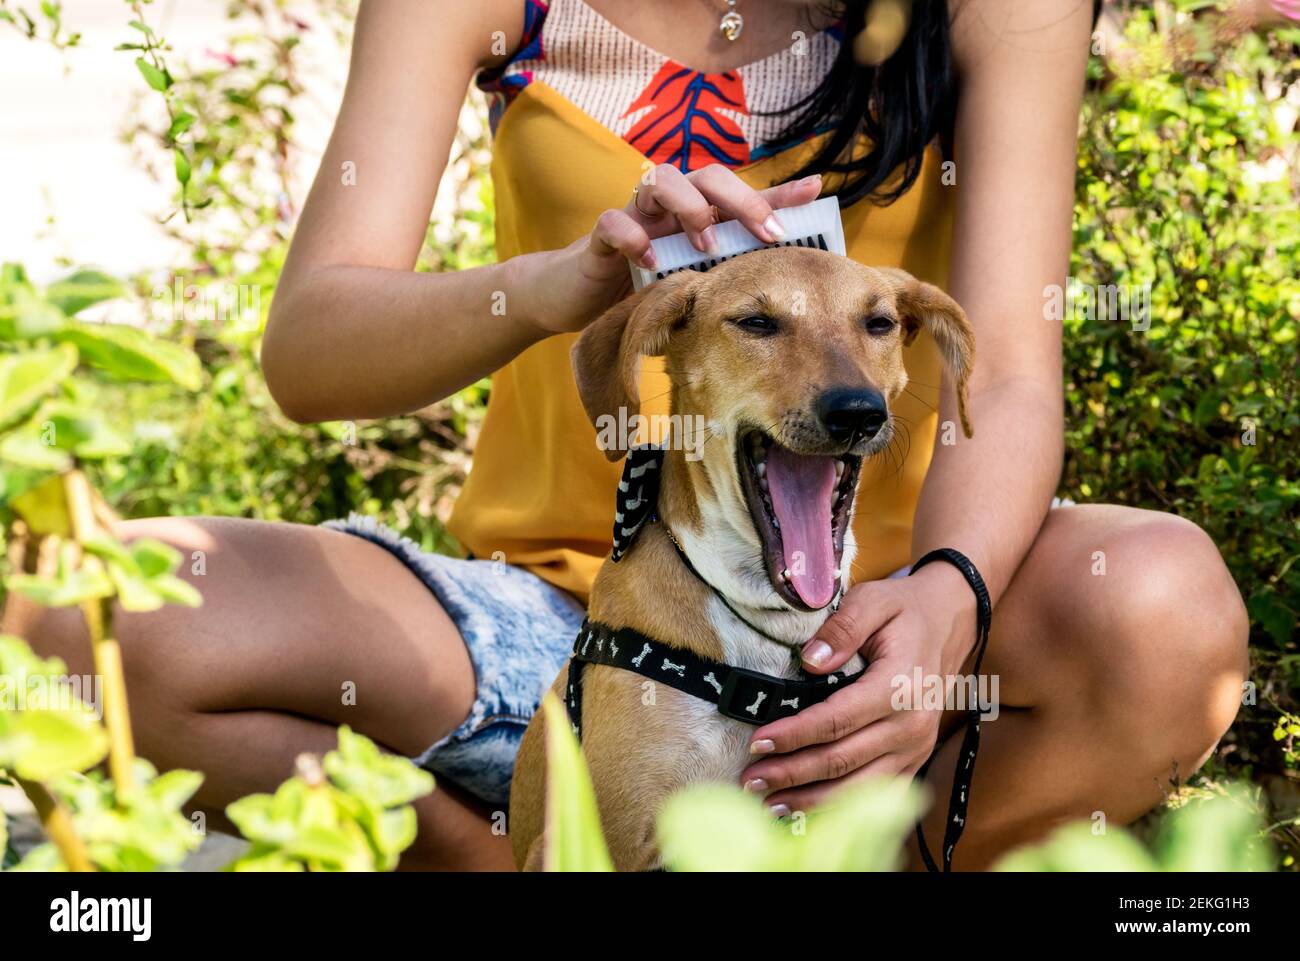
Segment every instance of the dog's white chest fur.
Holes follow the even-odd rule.
[[[682,741],[673,763],[682,784],[718,781],[735,785],[744,769],[760,758],[750,753],[749,744],[757,727],[722,715],[714,703],[683,695],[679,706]],[[727,664],[782,678],[798,677],[798,665],[790,648],[759,637],[737,620],[715,597],[710,604],[710,618],[724,651],[723,659]],[[841,669],[849,673],[861,670],[864,661],[857,654]],[[753,707],[756,714],[767,706],[757,703],[740,707]],[[805,705],[789,704],[796,709],[802,709]]]

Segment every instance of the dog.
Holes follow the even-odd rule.
[[[752,759],[747,747],[770,684],[745,672],[792,681],[799,675],[799,651],[829,615],[847,584],[855,548],[851,524],[862,460],[885,451],[896,431],[888,408],[909,383],[902,352],[924,328],[935,339],[956,392],[961,426],[969,437],[968,382],[974,359],[974,333],[961,307],[943,291],[898,269],[870,268],[826,251],[791,247],[760,250],[722,263],[707,272],[680,270],[613,306],[584,330],[571,352],[577,391],[594,425],[639,409],[638,376],[642,356],[663,356],[672,387],[670,421],[706,423],[706,436],[692,455],[672,442],[662,456],[654,520],[643,525],[623,558],[608,557],[593,585],[587,620],[619,631],[595,636],[599,643],[632,637],[663,666],[664,681],[679,684],[685,662],[741,669],[736,677],[759,685],[723,714],[721,705],[657,680],[641,662],[583,663],[580,684],[569,685],[572,660],[551,688],[561,698],[580,692],[581,746],[591,773],[606,842],[617,870],[640,871],[659,867],[654,821],[664,800],[690,783],[735,782]],[[508,825],[516,862],[523,869],[540,869],[544,864],[545,740],[541,713],[527,727],[514,769]],[[835,679],[848,679],[864,666],[856,656]],[[606,450],[612,461],[625,452]]]

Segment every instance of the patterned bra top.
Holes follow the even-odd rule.
[[[526,0],[525,27],[520,47],[504,66],[480,74],[477,85],[490,96],[490,124],[494,133],[505,110],[524,87],[541,80],[598,123],[629,143],[653,163],[668,163],[687,173],[714,162],[735,169],[772,153],[769,147],[793,115],[783,112],[811,93],[828,73],[839,49],[843,31],[838,23],[815,33],[793,32],[790,45],[762,59],[725,72],[707,73],[676,62],[625,33],[582,0]]]

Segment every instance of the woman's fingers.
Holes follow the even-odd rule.
[[[870,777],[892,777],[913,775],[915,768],[900,755],[886,754],[871,761],[847,776],[836,780],[817,782],[782,790],[774,790],[765,797],[764,802],[774,815],[784,817],[796,812],[807,812],[822,804],[832,792],[848,784]]]
[[[872,665],[868,673],[824,701],[810,706],[789,717],[783,718],[758,728],[751,738],[750,749],[755,758],[786,754],[813,745],[833,743],[888,716],[893,712],[890,702],[890,689],[885,666]]]
[[[648,233],[642,225],[624,210],[610,209],[601,214],[590,236],[590,249],[596,256],[604,258],[617,253],[651,270],[655,269],[657,263]]]
[[[746,184],[729,168],[714,164],[688,175],[690,181],[712,205],[716,205],[725,220],[738,220],[755,236],[766,243],[774,243],[786,237],[786,231],[774,213],[772,205],[763,193]]]
[[[889,725],[883,722],[869,725],[828,743],[819,743],[788,754],[776,755],[757,762],[743,772],[741,782],[747,791],[762,793],[800,786],[819,781],[836,780],[848,775],[888,752],[891,740]]]
[[[847,591],[839,608],[817,629],[815,637],[809,640],[802,649],[802,658],[806,669],[812,672],[823,674],[836,670],[860,650],[869,638],[901,612],[897,591],[889,580],[864,582],[853,586]]]
[[[650,182],[642,184],[625,209],[634,219],[652,229],[656,236],[677,232],[679,228],[686,233],[693,245],[702,252],[709,252],[717,248],[713,230],[714,218],[711,202],[691,182],[685,174],[668,164],[662,164],[654,169]],[[668,218],[666,214],[671,215],[676,225]]]
[[[716,163],[686,175],[667,164],[656,167],[649,183],[641,185],[625,210],[654,237],[683,230],[697,249],[707,253],[716,249],[714,220],[738,220],[753,234],[765,243],[776,243],[787,235],[775,209],[812,202],[821,191],[821,177],[816,175],[760,191],[748,185],[730,169]]]
[[[764,190],[760,192],[762,196],[772,208],[776,209],[806,204],[816,200],[821,193],[822,185],[821,175],[815,174],[796,181],[786,182]]]

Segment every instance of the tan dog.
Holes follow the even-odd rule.
[[[607,559],[594,583],[588,618],[613,627],[630,627],[668,646],[764,674],[795,677],[799,650],[826,618],[847,580],[854,548],[850,523],[861,460],[884,450],[894,436],[888,408],[908,384],[901,351],[923,327],[935,338],[957,390],[961,420],[967,434],[966,387],[973,360],[973,333],[961,308],[942,291],[899,270],[868,268],[836,255],[813,249],[777,248],[746,254],[704,273],[677,272],[611,308],[586,329],[571,352],[579,394],[591,420],[638,410],[637,380],[641,356],[664,355],[672,386],[671,412],[686,417],[701,415],[708,424],[708,439],[692,458],[675,443],[664,458],[657,523],[646,524],[629,554],[616,565]],[[618,667],[587,664],[582,675],[582,748],[592,775],[605,837],[618,870],[646,870],[658,866],[654,819],[664,799],[692,782],[735,782],[748,763],[753,726],[720,714],[716,705]],[[530,870],[543,866],[544,718],[539,714],[527,728],[514,770],[509,825],[516,861]],[[690,574],[666,532],[671,531],[701,577]],[[551,688],[563,699],[568,667]]]

